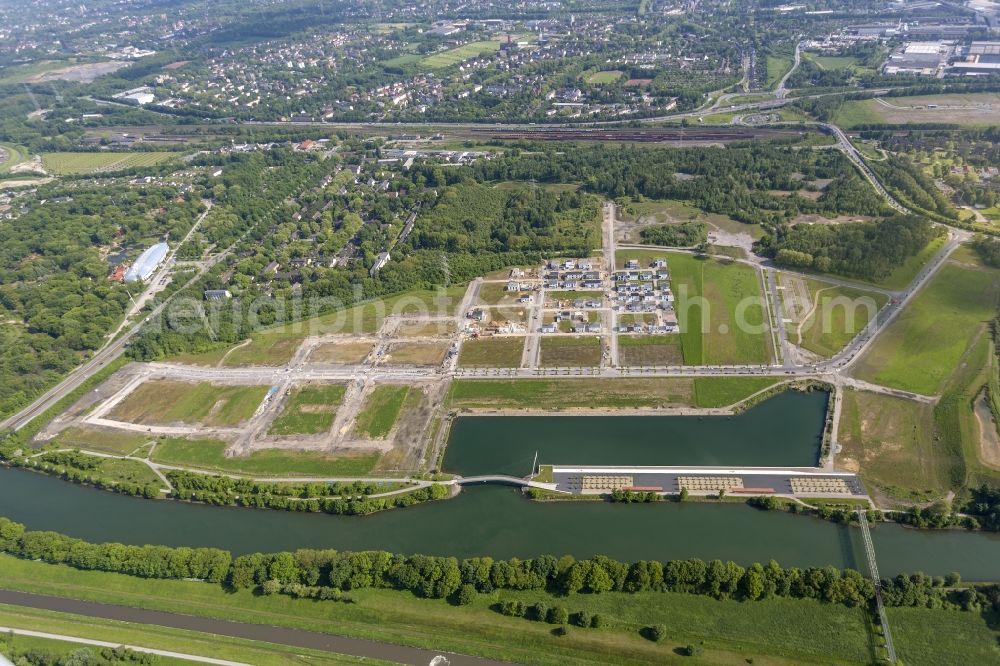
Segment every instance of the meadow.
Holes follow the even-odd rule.
[[[601,342],[599,337],[591,335],[583,336],[557,335],[559,336],[542,336],[540,343],[541,362],[542,367],[598,367],[601,362]]]
[[[109,418],[132,423],[159,424],[177,423],[201,424],[207,426],[233,426],[248,420],[257,409],[269,388],[265,386],[223,386],[204,382],[196,384],[183,382],[160,380],[151,380],[143,383],[109,412]]]
[[[904,308],[895,319],[880,335],[855,367],[854,376],[879,384],[930,395],[940,392],[945,382],[956,369],[975,338],[983,332],[988,321],[996,315],[997,298],[1000,293],[1000,272],[993,269],[971,268],[948,262]]]
[[[296,388],[282,411],[271,424],[270,431],[271,435],[317,434],[329,431],[333,423],[337,408],[342,403],[346,387],[340,384],[329,385],[307,385]]]
[[[679,324],[684,363],[688,365],[739,364],[767,364],[773,359],[760,282],[754,269],[743,264],[699,257],[691,254],[673,253],[668,256],[668,266]]]
[[[182,153],[170,152],[135,152],[131,153],[111,152],[52,152],[41,154],[43,165],[50,172],[62,175],[75,175],[117,171],[133,168],[153,166],[180,156]]]
[[[356,432],[373,439],[380,439],[386,437],[391,431],[397,420],[410,391],[410,387],[395,385],[379,385],[367,397],[361,410],[356,417],[354,427]]]
[[[245,457],[225,457],[226,443],[218,440],[199,440],[168,438],[158,441],[151,458],[154,462],[250,476],[303,476],[354,477],[369,475],[379,459],[379,454],[333,456],[317,452],[270,449],[256,451]]]
[[[511,368],[520,366],[524,344],[524,336],[514,336],[510,337],[489,337],[463,341],[460,351],[458,362],[459,367],[506,367]]]

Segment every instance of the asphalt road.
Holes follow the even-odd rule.
[[[0,590],[0,603],[31,608],[75,614],[84,616],[193,631],[224,636],[369,658],[416,666],[428,666],[438,657],[443,656],[448,662],[437,662],[442,666],[446,663],[452,666],[507,666],[511,663],[445,652],[438,652],[369,640],[336,636],[314,632],[264,625],[249,624],[203,617],[192,616],[58,597],[5,590]]]

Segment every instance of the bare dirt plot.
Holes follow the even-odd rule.
[[[426,337],[451,336],[456,330],[456,325],[454,321],[443,320],[445,321],[424,321],[404,322],[399,325],[396,333],[398,337]]]
[[[525,336],[511,336],[509,337],[494,337],[475,339],[466,341],[462,344],[458,362],[459,367],[519,367],[522,356]]]
[[[110,418],[132,423],[156,425],[175,423],[199,424],[207,426],[232,426],[248,420],[256,410],[268,390],[267,386],[221,386],[204,382],[199,384],[162,380],[151,380],[143,383],[109,413]]]
[[[679,335],[619,335],[618,344],[619,365],[626,366],[648,366],[681,365],[683,361]]]
[[[396,343],[390,346],[383,363],[390,365],[439,365],[443,362],[449,347],[449,343]]]
[[[599,366],[601,361],[602,347],[600,338],[595,336],[577,336],[561,335],[557,337],[543,337],[541,341],[541,365],[547,367],[594,367]]]
[[[621,408],[648,408],[690,406],[694,405],[694,381],[690,378],[581,378],[559,379],[519,379],[515,380],[493,379],[457,379],[452,381],[448,395],[449,407],[459,409],[561,409],[590,408],[604,409]]]
[[[311,363],[343,364],[358,364],[363,362],[375,344],[370,341],[352,341],[348,340],[343,342],[330,342],[321,344],[311,351],[308,358]]]

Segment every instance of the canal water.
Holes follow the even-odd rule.
[[[662,502],[643,506],[594,502],[535,502],[522,498],[516,489],[497,486],[467,487],[454,499],[362,517],[353,517],[217,507],[133,498],[75,485],[34,473],[0,467],[0,515],[24,523],[32,530],[52,530],[93,541],[218,547],[241,553],[302,548],[370,549],[455,556],[531,557],[542,554],[589,556],[600,553],[626,561],[645,558],[665,560],[690,557],[730,559],[746,564],[774,559],[787,566],[863,566],[859,530],[782,512],[762,512],[743,505]],[[968,580],[1000,580],[1000,535],[958,531],[938,532],[918,531],[894,525],[880,525],[872,531],[882,576],[915,571],[938,575],[957,570]]]
[[[740,414],[731,416],[601,416],[459,417],[453,422],[443,466],[445,471],[466,476],[486,474],[529,475],[537,451],[539,464],[579,465],[692,466],[815,466],[819,458],[828,399],[827,392],[785,391]]]

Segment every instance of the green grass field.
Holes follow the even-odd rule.
[[[308,385],[297,388],[290,397],[282,412],[271,424],[270,434],[277,435],[306,434],[317,434],[328,431],[332,426],[337,408],[343,400],[346,387],[340,384],[331,385]]]
[[[908,501],[924,501],[945,495],[949,487],[949,470],[957,463],[952,455],[936,444],[933,406],[882,394],[849,390],[844,393],[838,439],[843,448],[837,462],[849,469],[860,469],[863,480],[891,498]]]
[[[947,94],[910,97],[884,97],[884,103],[874,99],[846,101],[834,116],[834,123],[844,128],[870,124],[948,123],[969,127],[984,127],[996,124],[996,109],[1000,102],[1000,93],[975,93],[971,94]]]
[[[859,64],[858,58],[851,56],[810,55],[808,57],[821,67],[822,69],[834,71],[851,68]]]
[[[269,388],[265,386],[224,386],[203,382],[197,384],[163,380],[151,380],[141,384],[109,413],[110,418],[132,423],[163,424],[178,422],[211,426],[232,426],[246,421],[255,412]]]
[[[520,366],[524,344],[525,336],[513,336],[511,337],[489,337],[463,341],[460,351],[458,362],[459,367],[505,367],[512,368]]]
[[[868,323],[871,319],[888,301],[888,297],[882,293],[844,287],[806,278],[805,281],[811,298],[816,307],[810,316],[801,324],[801,337],[795,334],[795,326],[785,327],[791,341],[821,356],[829,358],[845,347]]]
[[[608,70],[606,71],[601,71],[593,72],[585,76],[585,82],[594,85],[604,85],[614,83],[621,79],[623,72],[619,70]]]
[[[668,335],[641,335],[618,335],[618,343],[619,365],[626,366],[649,366],[680,365],[683,361],[681,350],[680,336],[676,334]]]
[[[668,255],[668,266],[671,276],[671,285],[676,301],[684,363],[690,365],[753,363],[765,364],[771,362],[772,354],[760,282],[754,269],[743,264],[700,258],[690,254],[674,253]]]
[[[355,432],[377,440],[388,435],[395,425],[410,390],[409,386],[389,385],[382,385],[376,387],[367,397],[364,405],[355,420]]]
[[[78,153],[68,152],[54,152],[41,154],[43,164],[47,170],[57,174],[73,175],[116,171],[133,168],[153,166],[171,159],[179,157],[182,153],[168,152],[138,152],[132,153],[110,152],[82,152]]]
[[[226,443],[216,440],[193,440],[172,438],[159,441],[152,455],[153,462],[252,476],[305,476],[354,477],[369,475],[378,461],[379,455],[341,455],[333,456],[312,452],[271,449],[257,451],[246,457],[225,457]]]
[[[1000,619],[995,612],[969,613],[950,611],[930,611],[914,608],[889,608],[887,612],[900,660],[908,666],[938,666],[942,664],[979,664],[1000,663],[1000,644],[997,633]]]
[[[699,377],[694,379],[695,406],[705,408],[726,407],[743,400],[749,396],[775,384],[779,380],[768,377]]]
[[[986,323],[996,315],[997,298],[1000,293],[1000,272],[992,269],[968,268],[948,263],[933,278],[906,306],[888,328],[883,331],[855,368],[854,375],[876,383],[930,395],[938,393],[956,368],[972,342],[984,329]]]
[[[36,631],[63,636],[101,641],[197,656],[270,666],[284,666],[291,663],[312,664],[319,666],[338,666],[350,664],[371,664],[389,666],[386,662],[306,649],[145,624],[129,623],[92,617],[0,604],[0,626]],[[4,641],[20,650],[37,649],[66,658],[69,654],[86,646],[77,643],[21,636],[5,636],[0,639],[0,647]],[[202,662],[160,656],[155,659],[156,666],[188,665]],[[96,662],[66,662],[83,665]],[[90,647],[95,654],[99,648]]]
[[[541,366],[546,367],[595,367],[600,365],[601,359],[601,343],[599,337],[593,335],[579,336],[561,335],[543,337],[540,342]]]
[[[101,430],[85,427],[71,427],[61,432],[52,442],[58,448],[82,449],[121,455],[129,455],[145,443],[151,441],[150,437],[141,433],[122,431]]]
[[[783,76],[791,69],[794,63],[794,58],[792,54],[781,54],[779,55],[768,55],[766,59],[766,71],[767,75],[766,80],[765,87],[769,89],[775,88],[778,84]]]
[[[0,174],[7,172],[12,167],[28,159],[28,153],[26,149],[22,147],[7,143],[0,143],[0,152],[3,156],[0,159]]]
[[[406,592],[364,589],[349,592],[354,603],[314,602],[280,595],[260,596],[248,591],[228,592],[218,585],[187,581],[139,579],[111,573],[78,571],[62,566],[17,560],[3,555],[0,559],[0,586],[172,612],[397,642],[541,666],[617,664],[623,666],[655,664],[745,664],[754,661],[775,666],[798,664],[859,664],[871,660],[864,610],[810,600],[773,600],[749,604],[691,595],[664,593],[577,595],[558,597],[541,592],[502,592],[477,596],[469,606],[455,607],[442,600],[423,599]],[[566,636],[553,636],[552,625],[502,616],[489,607],[501,599],[513,599],[564,606],[572,612],[599,613],[607,618],[608,628],[598,630],[569,627]],[[667,639],[656,644],[641,637],[638,630],[653,623],[667,626]],[[945,658],[951,648],[951,638],[938,636],[928,654]],[[701,646],[702,654],[695,658],[679,656],[674,649],[690,644]],[[947,611],[916,611],[918,621],[932,622]],[[981,631],[974,636],[981,651],[989,633]],[[975,618],[959,614],[957,620]]]
[[[502,43],[500,39],[481,41],[469,43],[446,51],[440,52],[424,57],[419,63],[421,67],[432,69],[443,69],[474,58],[483,53],[494,53],[499,50]]]

